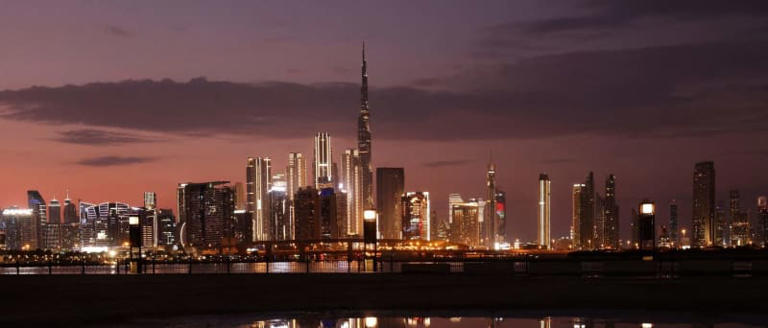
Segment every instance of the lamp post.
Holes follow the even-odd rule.
[[[142,273],[142,265],[141,250],[142,242],[141,229],[139,217],[135,216],[131,216],[129,219],[129,239],[130,243],[129,248],[129,256],[131,263],[131,273]],[[134,253],[134,248],[138,248],[138,259],[135,261],[133,257]]]
[[[373,272],[377,271],[377,264],[376,260],[377,248],[377,211],[374,209],[369,209],[364,211],[364,252],[370,247],[367,246],[372,245],[373,251]]]

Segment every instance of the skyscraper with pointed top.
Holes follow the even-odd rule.
[[[365,43],[363,42],[362,50],[361,89],[361,104],[358,122],[358,150],[360,158],[360,164],[362,168],[362,195],[364,208],[373,208],[374,204],[372,190],[373,172],[371,158],[371,141],[370,118],[368,99],[368,86],[367,65],[365,49]]]
[[[486,178],[487,190],[487,195],[488,199],[487,203],[488,207],[486,212],[485,227],[486,246],[489,249],[493,249],[497,241],[497,232],[498,226],[496,218],[496,196],[495,165],[491,157],[489,161]]]

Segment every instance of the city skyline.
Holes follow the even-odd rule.
[[[46,201],[70,188],[73,198],[95,203],[120,201],[140,205],[144,191],[156,191],[159,208],[173,208],[175,187],[179,182],[225,180],[244,183],[243,162],[248,156],[272,157],[274,168],[286,167],[288,152],[302,152],[307,159],[312,155],[311,137],[318,131],[328,131],[338,151],[356,146],[355,124],[358,113],[360,42],[366,40],[375,150],[372,167],[404,167],[408,172],[404,190],[427,190],[439,217],[448,218],[448,195],[459,192],[464,198],[485,197],[487,152],[494,151],[497,187],[507,193],[507,236],[527,241],[536,239],[537,175],[545,171],[552,180],[552,238],[568,235],[571,221],[571,187],[592,170],[598,178],[614,173],[618,184],[616,194],[622,239],[628,238],[630,211],[646,196],[664,210],[673,198],[679,203],[679,226],[691,229],[691,172],[694,163],[713,160],[717,168],[716,201],[728,201],[730,189],[739,189],[742,207],[755,213],[757,196],[765,195],[768,183],[763,173],[767,143],[764,132],[747,123],[735,123],[727,117],[764,117],[752,107],[709,98],[715,105],[699,116],[665,102],[649,104],[629,95],[625,101],[578,88],[582,95],[571,104],[555,103],[545,116],[527,117],[531,103],[490,93],[483,98],[472,98],[463,84],[474,81],[473,87],[487,87],[498,79],[485,75],[486,64],[501,64],[529,80],[500,81],[552,95],[563,94],[553,86],[547,64],[573,63],[596,69],[595,89],[606,86],[615,76],[603,72],[612,62],[594,60],[612,58],[634,65],[651,57],[660,68],[695,50],[711,49],[704,61],[720,66],[726,77],[748,88],[750,79],[764,72],[765,64],[755,60],[766,48],[758,35],[733,44],[728,55],[719,51],[724,39],[690,40],[684,29],[661,44],[637,39],[627,46],[616,45],[610,36],[594,41],[601,44],[584,49],[569,44],[543,53],[507,53],[497,61],[459,70],[455,79],[440,78],[454,64],[474,65],[470,51],[487,50],[462,33],[460,50],[446,47],[439,36],[425,39],[428,44],[441,45],[442,56],[408,44],[394,42],[391,34],[375,34],[372,30],[382,28],[373,22],[370,28],[320,47],[300,39],[286,42],[294,49],[321,50],[316,57],[301,51],[288,51],[290,61],[267,56],[254,63],[246,60],[245,53],[235,51],[239,64],[288,70],[297,62],[313,73],[269,73],[218,71],[209,58],[200,68],[142,69],[129,65],[118,71],[83,69],[81,74],[62,75],[61,61],[32,56],[26,64],[10,54],[3,67],[8,69],[0,97],[4,110],[1,122],[3,139],[15,141],[2,146],[9,156],[0,167],[6,172],[0,207],[26,204],[25,190],[39,190]],[[189,96],[190,89],[210,96],[209,90],[218,88],[238,106],[249,102],[271,122],[280,120],[279,129],[247,132],[232,117],[258,118],[225,106],[221,110],[224,123],[213,120],[206,125],[197,120],[199,108],[183,119],[176,104],[162,95],[162,90]],[[573,4],[530,10],[530,17],[506,17],[492,8],[510,4],[492,3],[489,9],[475,9],[468,14],[468,26],[480,31],[496,28],[512,28],[515,36],[530,37],[537,26],[565,14],[562,7],[582,6],[593,19],[612,14],[610,9]],[[648,67],[648,75],[636,76],[623,71],[627,90],[654,81],[669,94],[686,91],[696,96],[701,80],[717,88],[724,80],[699,72],[707,69],[695,65],[681,67],[680,76],[667,76],[654,66]],[[118,44],[117,48],[146,44],[152,38],[145,29],[158,27],[155,21],[142,28],[125,21],[104,23],[90,18],[95,37]],[[281,99],[246,98],[242,93],[304,95],[281,84],[247,84],[276,79],[312,89],[322,96],[308,99],[318,109],[308,113],[306,103],[287,104]],[[100,88],[132,94],[144,89],[160,107],[149,106],[154,112],[127,114],[129,107],[145,104],[117,98],[122,105],[104,101]],[[498,101],[510,99],[513,114],[500,114],[498,122],[479,121],[458,114],[463,109],[447,105],[446,98],[484,114],[499,113]],[[565,123],[583,124],[567,110],[593,118],[606,116],[604,101],[626,114],[575,130]],[[721,26],[700,12],[682,24],[712,28]],[[617,32],[654,36],[656,32],[641,22],[631,21],[633,26]],[[52,20],[64,23],[61,34],[86,28],[61,17]],[[81,11],[103,11],[113,18],[125,9],[105,5]],[[26,74],[11,68],[44,63],[39,74]],[[21,42],[16,51],[46,49],[51,45]],[[233,39],[246,40],[242,27],[227,25]],[[728,20],[746,16],[743,8],[731,8]],[[94,102],[68,103],[57,95],[63,94]],[[338,88],[316,87],[311,83],[342,81]],[[637,120],[632,107],[641,106],[647,118]],[[282,118],[264,106],[288,108]],[[667,210],[658,211],[656,222],[668,222]],[[152,49],[167,64],[168,49]],[[655,107],[673,110],[669,121]],[[446,108],[445,120],[435,116],[435,109]],[[31,110],[27,105],[43,102],[51,105]],[[240,120],[262,130],[259,120]],[[676,54],[661,58],[653,52],[662,50]],[[117,63],[99,58],[100,68]],[[584,111],[584,105],[597,105],[598,112]],[[434,78],[414,84],[419,75]],[[192,136],[189,129],[202,131],[205,136]],[[22,14],[24,5],[8,4]],[[415,31],[427,31],[426,25],[415,25]],[[672,20],[669,16],[655,14],[655,19]],[[448,16],[458,13],[455,9],[443,9]],[[40,24],[35,33],[45,31],[46,24]],[[317,73],[339,66],[333,73]],[[160,82],[166,76],[178,81]],[[29,88],[38,84],[51,89]],[[208,80],[190,78],[208,75]],[[479,19],[491,17],[492,24]],[[135,82],[118,82],[133,77]],[[304,112],[309,120],[296,116]],[[139,126],[128,122],[148,122]]]

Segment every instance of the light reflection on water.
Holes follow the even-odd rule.
[[[720,322],[695,321],[673,318],[660,320],[629,319],[611,319],[568,317],[522,318],[506,317],[493,318],[483,317],[413,317],[373,316],[349,318],[342,318],[320,315],[307,315],[302,317],[292,318],[280,318],[249,320],[245,317],[190,317],[161,322],[145,322],[139,325],[174,327],[180,328],[205,327],[269,328],[428,328],[462,328],[477,327],[500,328],[749,328],[768,327],[766,324],[754,323],[740,323],[731,319]]]

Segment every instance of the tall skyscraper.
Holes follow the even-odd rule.
[[[715,211],[715,171],[713,161],[696,163],[693,176],[693,199],[692,222],[693,227],[692,238],[692,246],[697,247],[707,247],[712,245],[715,241],[716,228]]]
[[[52,224],[60,224],[61,222],[61,206],[59,201],[54,196],[51,200],[49,205],[48,206],[48,213],[49,217],[47,223]]]
[[[670,204],[670,216],[669,220],[670,232],[670,237],[673,247],[673,248],[677,248],[681,247],[679,235],[679,225],[678,210],[678,206],[676,200],[672,200]]]
[[[236,210],[240,210],[244,211],[246,208],[246,204],[247,204],[245,188],[243,183],[241,182],[237,182],[234,184],[235,196],[235,206]]]
[[[402,198],[402,232],[403,240],[423,240],[427,241],[431,240],[431,232],[430,227],[431,221],[430,217],[431,213],[429,194],[428,192],[407,192]]]
[[[481,216],[483,213],[482,207],[485,206],[485,203],[476,199],[470,199],[465,203],[459,194],[451,194],[449,197],[449,220],[450,227],[449,240],[452,242],[466,245],[470,247],[474,247],[481,246],[480,237],[480,230]]]
[[[507,218],[506,201],[506,196],[505,192],[496,188],[495,203],[495,215],[497,219],[497,223],[498,231],[497,229],[498,242],[507,242],[506,231],[506,222]]]
[[[144,207],[147,209],[155,209],[157,206],[157,194],[154,192],[144,192]]]
[[[605,247],[609,247],[613,249],[618,249],[619,247],[620,226],[619,215],[619,207],[616,200],[616,178],[613,174],[609,174],[606,180],[605,189],[605,197],[603,213],[604,219],[604,225]]]
[[[581,229],[581,211],[582,207],[581,203],[582,199],[582,192],[584,191],[585,185],[583,184],[574,184],[572,190],[572,236],[573,234],[572,245],[574,250],[578,250],[582,248]]]
[[[639,204],[638,211],[638,227],[639,239],[638,241],[640,250],[654,250],[656,242],[655,233],[655,204],[649,200],[644,200]]]
[[[498,233],[498,222],[496,214],[496,197],[495,164],[490,161],[486,175],[487,204],[486,216],[484,220],[485,242],[485,246],[489,249],[493,249],[497,242],[499,242]]]
[[[331,138],[329,134],[325,132],[319,132],[315,135],[314,142],[314,155],[313,164],[314,186],[316,189],[320,189],[334,187],[335,178],[333,175],[332,149]]]
[[[321,212],[319,194],[318,190],[310,186],[299,188],[294,198],[295,219],[295,240],[303,241],[304,240],[320,240],[322,232],[320,213]]]
[[[365,44],[363,43],[362,55],[361,82],[361,104],[358,122],[358,148],[362,170],[362,187],[363,191],[362,193],[364,201],[363,204],[364,208],[374,208],[373,197],[373,178],[372,157],[371,140],[370,115],[368,97],[368,84],[367,65],[365,49]]]
[[[730,229],[731,227],[730,236],[730,245],[735,246],[745,246],[749,244],[750,238],[750,232],[748,216],[747,212],[740,207],[740,195],[738,190],[730,190],[730,218],[731,222]]]
[[[547,174],[540,174],[539,181],[539,199],[538,214],[537,237],[537,242],[540,247],[546,249],[550,249],[551,247],[550,229],[551,229],[550,223],[551,191],[551,182]]]
[[[339,178],[339,188],[346,198],[345,203],[345,208],[339,210],[344,212],[346,231],[346,235],[353,235],[362,236],[363,215],[364,205],[362,179],[362,168],[358,149],[347,149],[342,155],[342,162],[341,164],[342,172]]]
[[[401,239],[402,226],[401,215],[402,217],[401,198],[404,193],[404,168],[377,168],[376,172],[377,176],[376,184],[377,192],[377,202],[379,214],[379,230],[383,239]]]
[[[271,229],[270,234],[273,240],[291,240],[293,235],[293,225],[291,221],[290,215],[289,201],[287,195],[287,183],[285,174],[281,173],[277,173],[272,176],[272,186],[268,192],[269,196],[270,212],[270,225]]]
[[[591,250],[599,247],[599,241],[597,240],[595,231],[596,227],[596,195],[594,187],[594,176],[593,172],[589,172],[585,182],[581,193],[580,222],[580,228],[581,248]]]
[[[3,227],[5,234],[5,248],[9,250],[35,250],[42,247],[42,243],[38,238],[39,234],[37,229],[40,225],[38,220],[35,216],[34,209],[24,209],[14,207],[3,210],[0,219],[0,227]]]
[[[266,241],[270,240],[270,221],[268,192],[271,187],[271,161],[269,158],[253,157],[249,157],[246,169],[246,208],[247,216],[251,219],[252,229],[252,241]]]
[[[293,200],[296,193],[299,189],[308,186],[306,167],[306,163],[302,153],[294,152],[289,152],[288,164],[286,169],[287,187],[287,193],[290,200]]]
[[[757,201],[758,213],[758,223],[760,230],[760,235],[761,239],[762,247],[768,247],[768,197],[764,196],[760,196]]]
[[[179,222],[182,226],[180,232],[182,245],[186,249],[192,248],[197,249],[211,249],[221,247],[225,233],[225,229],[228,222],[234,222],[234,188],[230,186],[228,181],[216,181],[214,182],[192,183],[182,183],[178,185],[177,192]]]

